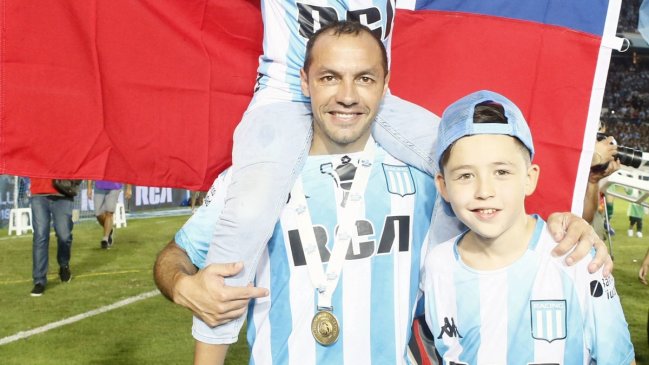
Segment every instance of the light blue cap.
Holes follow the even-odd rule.
[[[441,159],[442,155],[454,142],[463,137],[467,136],[484,134],[509,135],[517,138],[526,146],[530,153],[530,158],[534,157],[534,147],[531,133],[527,123],[520,109],[509,99],[497,93],[486,90],[481,90],[463,97],[447,107],[442,116],[439,127],[436,155],[437,164],[442,172]],[[499,104],[503,107],[507,123],[474,123],[473,118],[475,106],[482,103]]]

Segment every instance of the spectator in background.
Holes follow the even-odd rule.
[[[603,216],[604,220],[604,226],[610,236],[615,236],[615,231],[611,224],[611,219],[613,218],[614,208],[614,201],[615,199],[613,195],[604,195],[604,207],[601,212],[606,214],[606,216]],[[615,185],[611,185],[608,190],[609,191],[615,190]]]
[[[204,192],[198,191],[190,191],[190,203],[192,215],[194,213],[197,207],[202,205],[204,200],[205,194]]]
[[[639,239],[643,237],[642,228],[643,224],[644,208],[642,205],[634,203],[630,203],[627,212],[629,219],[629,223],[628,236],[632,237],[634,232],[633,228],[635,225],[636,231],[636,235]],[[634,197],[638,197],[638,192],[636,189],[626,188],[625,190],[628,195]]]
[[[103,228],[103,236],[100,243],[101,249],[108,249],[112,247],[114,239],[113,234],[113,230],[114,214],[118,198],[124,184],[107,181],[96,181],[94,185],[94,198],[93,196],[92,181],[88,179],[88,186],[87,193],[88,199],[93,199],[94,208],[97,221]],[[125,184],[124,200],[130,199],[132,193],[130,184]]]
[[[72,235],[73,223],[72,219],[73,197],[64,195],[55,189],[51,179],[31,178],[31,184],[30,189],[31,195],[32,223],[34,231],[33,236],[33,266],[32,273],[34,286],[31,292],[31,296],[40,296],[44,293],[47,282],[47,278],[49,251],[50,223],[53,222],[57,240],[57,261],[59,265],[59,277],[62,282],[68,282],[72,279],[69,265],[71,256]]]
[[[645,285],[649,285],[649,283],[647,280],[647,275],[649,272],[649,248],[646,253],[640,268],[638,276],[639,276],[639,280]]]
[[[613,137],[610,136],[596,142],[594,152],[592,158],[588,182],[584,199],[584,205],[582,217],[592,225],[600,237],[603,237],[603,232],[605,228],[603,213],[598,210],[599,206],[604,204],[605,198],[599,187],[600,181],[620,168],[620,162],[614,157],[617,153],[617,145]],[[606,133],[606,127],[602,124],[600,124],[600,133]]]

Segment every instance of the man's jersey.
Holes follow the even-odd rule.
[[[262,0],[261,5],[264,28],[263,50],[264,54],[260,56],[254,106],[277,101],[309,101],[301,92],[300,83],[300,70],[303,66],[307,41],[317,30],[333,21],[354,20],[366,25],[383,41],[389,57],[390,45],[395,9],[395,0]]]
[[[259,262],[255,286],[269,288],[270,296],[251,301],[248,316],[248,339],[251,346],[251,363],[296,364],[407,364],[406,351],[416,304],[421,294],[419,290],[420,272],[428,245],[427,236],[437,197],[433,178],[398,161],[378,147],[363,200],[365,204],[355,224],[359,238],[357,247],[350,243],[338,284],[332,296],[333,313],[340,323],[340,336],[337,342],[329,347],[317,343],[311,333],[311,321],[317,310],[317,292],[311,282],[297,225],[294,199],[290,199]],[[325,269],[331,254],[340,200],[350,184],[355,169],[347,163],[357,164],[358,154],[343,155],[309,156],[301,177],[321,259]],[[212,233],[219,200],[223,197],[223,185],[207,194],[209,199],[176,235],[176,242],[187,251],[195,265],[202,267]],[[209,326],[194,326],[194,336],[200,340]],[[347,171],[334,180],[334,172],[341,165]]]
[[[627,326],[612,276],[604,278],[601,271],[590,275],[586,268],[592,256],[586,257],[570,268],[563,263],[564,258],[553,257],[550,252],[556,244],[545,228],[545,222],[537,217],[536,229],[524,255],[508,267],[491,271],[479,271],[464,265],[458,253],[457,244],[461,236],[437,246],[429,251],[425,261],[423,285],[426,304],[426,320],[433,335],[436,347],[445,364],[591,364],[591,360],[599,364],[629,364],[635,357]]]

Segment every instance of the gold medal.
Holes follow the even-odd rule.
[[[328,346],[336,342],[339,336],[340,331],[339,324],[335,316],[330,311],[320,310],[314,317],[312,321],[311,328],[312,333],[316,341],[324,346]]]

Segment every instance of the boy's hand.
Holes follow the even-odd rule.
[[[596,252],[595,256],[588,266],[589,272],[593,273],[603,266],[603,275],[608,276],[612,272],[613,266],[613,262],[604,243],[597,235],[589,224],[583,219],[571,213],[554,213],[548,217],[548,228],[555,241],[559,243],[552,252],[555,256],[561,256],[575,248],[565,260],[567,265],[572,265],[587,255],[594,246]]]

